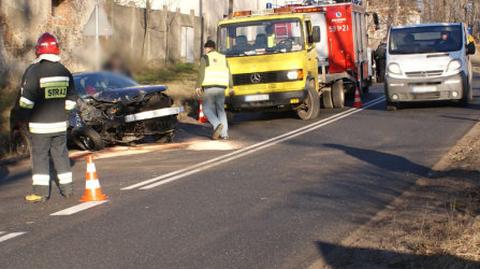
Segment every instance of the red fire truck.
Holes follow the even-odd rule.
[[[345,94],[352,96],[356,86],[359,87],[364,93],[368,92],[368,88],[371,84],[372,72],[372,66],[371,53],[368,47],[367,24],[369,15],[366,11],[365,1],[332,0],[320,1],[307,0],[302,4],[292,4],[277,8],[278,11],[290,9],[293,13],[307,13],[311,18],[313,26],[319,26],[321,30],[321,41],[316,46],[318,55],[319,71],[319,81],[321,89],[322,99],[324,107],[329,108],[340,108],[344,106]],[[373,21],[378,25],[378,16],[373,13]]]

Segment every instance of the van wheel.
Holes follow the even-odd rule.
[[[320,108],[320,100],[319,95],[314,86],[314,81],[312,80],[308,82],[307,87],[307,96],[303,102],[296,110],[297,110],[297,114],[299,118],[306,121],[307,120],[311,120],[317,118],[319,114]]]
[[[473,100],[472,92],[473,91],[468,88],[469,89],[463,92],[465,93],[462,99],[458,101],[459,106],[465,107],[469,105],[471,100]]]
[[[345,89],[344,85],[343,80],[339,80],[335,82],[332,87],[332,99],[334,108],[342,108],[344,107],[345,99]]]
[[[323,107],[326,108],[330,109],[334,107],[333,105],[332,96],[332,92],[330,87],[326,88],[324,88],[324,90],[322,93],[322,99]]]
[[[388,102],[387,100],[386,106],[386,110],[389,111],[395,111],[399,108],[398,105],[398,104],[392,102]]]

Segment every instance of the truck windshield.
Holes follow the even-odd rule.
[[[460,25],[452,26],[436,26],[414,27],[408,28],[392,29],[390,34],[389,53],[392,54],[407,54],[426,53],[449,52],[461,50],[463,41],[462,29]]]
[[[302,27],[302,23],[297,19],[290,19],[288,20],[274,20],[251,22],[245,23],[231,24],[220,26],[219,33],[219,51],[228,56],[243,56],[260,55],[300,51],[304,49],[304,41]]]

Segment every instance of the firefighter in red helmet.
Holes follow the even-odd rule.
[[[76,101],[73,78],[69,70],[60,63],[60,50],[57,38],[49,33],[44,33],[40,37],[35,48],[37,57],[24,73],[21,85],[19,104],[21,108],[28,111],[28,126],[31,142],[32,178],[33,192],[24,198],[29,202],[44,202],[50,197],[50,156],[53,162],[58,180],[61,194],[67,198],[73,196],[73,181],[66,141],[66,134],[68,121],[68,111],[75,109]]]

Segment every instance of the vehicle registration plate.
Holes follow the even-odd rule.
[[[245,96],[245,101],[247,102],[264,101],[269,100],[269,96],[268,94],[264,94],[262,95],[253,95]]]
[[[416,93],[420,93],[433,92],[437,91],[437,88],[434,86],[415,86],[417,87],[413,87],[413,92]]]

